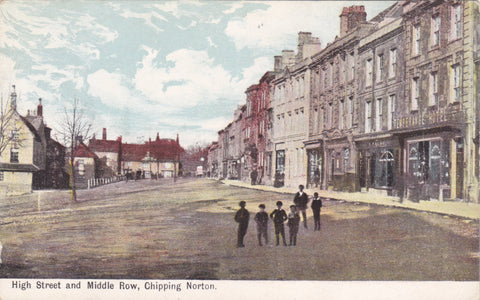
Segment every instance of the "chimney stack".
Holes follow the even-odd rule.
[[[366,22],[366,13],[363,5],[358,6],[354,5],[349,7],[344,7],[340,16],[340,37],[345,36],[348,32],[357,27],[361,24]]]
[[[15,89],[15,85],[12,85],[13,90],[10,96],[10,105],[13,110],[16,110],[16,105],[17,95]]]
[[[107,139],[107,132],[106,128],[103,128],[102,139],[105,140]]]
[[[43,111],[42,100],[43,99],[39,98],[39,103],[37,107],[37,116],[38,116],[42,117],[43,115]]]

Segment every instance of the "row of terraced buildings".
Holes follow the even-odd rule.
[[[266,72],[259,82],[246,89],[246,104],[236,108],[233,121],[218,133],[218,139],[209,146],[208,173],[211,177],[242,180],[260,184],[279,186],[295,186],[300,184],[331,190],[377,193],[416,200],[458,200],[479,202],[479,174],[480,90],[478,81],[480,54],[480,31],[479,6],[477,1],[430,0],[426,1],[399,1],[367,22],[364,6],[345,7],[340,16],[340,34],[323,48],[319,40],[307,32],[299,32],[297,51],[285,50],[279,56],[275,56],[273,71]]]

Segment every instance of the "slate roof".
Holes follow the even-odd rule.
[[[75,148],[74,152],[74,156],[77,157],[83,157],[94,158],[98,158],[98,156],[87,146],[83,143],[81,143]]]
[[[121,141],[111,140],[90,139],[88,147],[93,151],[96,152],[106,152],[119,153],[120,151],[121,145]]]
[[[26,172],[35,172],[39,170],[39,168],[32,164],[28,164],[10,163],[0,163],[0,171],[7,171]]]

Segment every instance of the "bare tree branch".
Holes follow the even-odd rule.
[[[76,172],[74,164],[75,156],[75,149],[79,144],[79,139],[86,140],[91,139],[92,126],[79,107],[80,103],[78,99],[74,98],[71,111],[64,107],[64,116],[60,126],[59,135],[65,146],[69,149],[70,155],[70,162],[72,181],[72,197],[75,202],[76,200]]]

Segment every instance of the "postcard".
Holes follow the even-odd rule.
[[[3,1],[0,7],[0,299],[267,299],[479,299],[480,139],[480,25],[479,1],[136,1]]]

